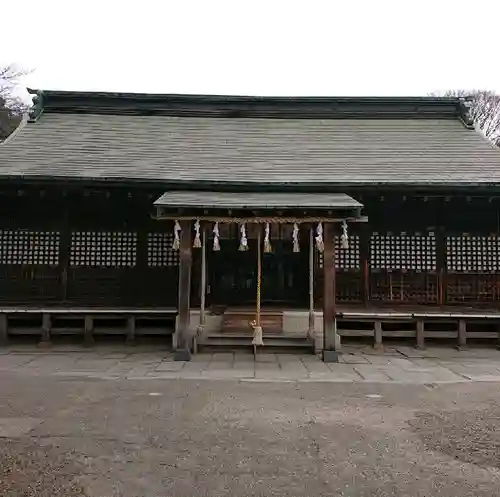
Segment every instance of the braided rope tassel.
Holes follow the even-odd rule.
[[[316,238],[315,236],[316,246],[317,250],[322,253],[324,251],[323,230],[322,224],[321,222],[317,224],[316,233]]]
[[[241,236],[240,242],[239,251],[247,251],[248,249],[248,240],[247,240],[245,224],[243,223],[240,228]]]
[[[262,346],[264,345],[263,338],[263,331],[261,326],[257,326],[255,322],[255,321],[252,322],[253,330],[253,334],[252,345],[257,346]]]
[[[202,246],[201,240],[200,237],[200,221],[198,220],[196,220],[194,224],[195,234],[193,245],[193,248],[201,248]]]
[[[268,221],[265,226],[264,246],[264,253],[268,253],[272,252],[272,247],[270,241],[270,225]]]
[[[341,248],[344,249],[348,249],[349,247],[348,232],[348,228],[346,220],[342,221],[342,225],[341,244]]]
[[[173,251],[174,250],[179,250],[180,248],[180,239],[179,234],[181,230],[181,227],[178,221],[175,221],[174,228],[174,238],[172,246]]]
[[[296,253],[300,252],[299,235],[299,227],[297,223],[294,223],[293,228],[292,236],[293,242],[293,252]]]
[[[213,251],[220,251],[219,232],[219,223],[217,222],[215,222],[213,230]]]

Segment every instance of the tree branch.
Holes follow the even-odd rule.
[[[469,115],[478,130],[495,145],[500,147],[500,95],[490,91],[484,90],[462,90],[450,90],[443,92],[432,93],[431,96],[442,97],[452,97],[467,98],[469,101]]]

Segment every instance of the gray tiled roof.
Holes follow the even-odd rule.
[[[438,184],[500,183],[500,151],[492,147],[480,134],[468,129],[457,119],[264,119],[44,113],[36,123],[29,124],[9,143],[0,147],[0,177],[49,177],[103,179],[129,179],[166,182],[187,180],[198,181],[268,183],[403,183]]]
[[[345,194],[272,193],[268,192],[254,193],[243,193],[196,191],[170,191],[161,196],[154,204],[155,206],[174,207],[189,207],[212,208],[231,209],[236,208],[240,209],[249,208],[278,208],[289,209],[298,208],[321,209],[354,209],[361,208],[362,204]]]

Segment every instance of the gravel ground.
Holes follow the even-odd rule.
[[[81,380],[4,375],[0,376],[0,496],[170,497],[175,496],[347,496],[476,497],[497,495],[500,482],[499,383],[481,383],[428,386],[309,383],[253,383],[166,380],[125,381]]]

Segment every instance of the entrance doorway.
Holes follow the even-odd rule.
[[[248,240],[248,250],[243,252],[238,250],[239,240],[225,240],[224,247],[218,252],[211,252],[209,264],[210,272],[210,301],[212,305],[251,307],[255,306],[257,289],[257,240]],[[294,253],[292,241],[277,240],[273,244],[273,253],[264,253],[262,245],[261,305],[271,307],[308,307],[308,245],[302,246],[300,252]]]

